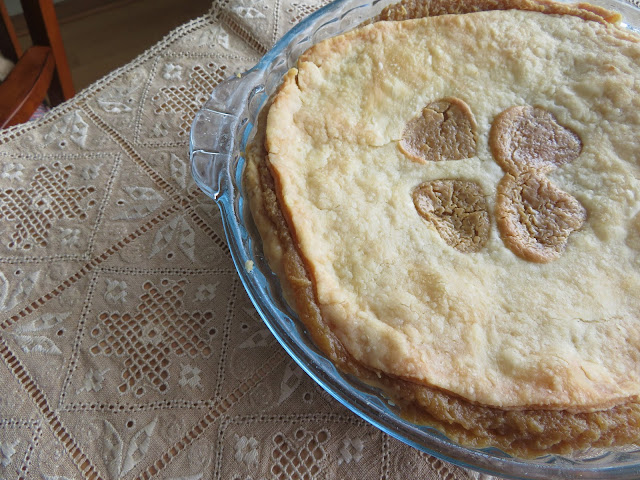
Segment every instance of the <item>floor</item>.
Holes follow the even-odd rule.
[[[212,0],[66,0],[55,5],[76,91],[79,91],[116,68],[129,62],[161,39],[174,28],[207,12],[212,4]],[[17,33],[22,43],[28,45],[28,35],[23,21],[18,17],[16,21]]]

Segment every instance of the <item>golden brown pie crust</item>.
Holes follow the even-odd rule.
[[[277,240],[269,242],[271,250],[265,253],[282,282],[285,294],[307,328],[314,342],[341,370],[382,388],[399,408],[403,415],[415,422],[431,425],[441,430],[454,441],[473,447],[495,446],[513,455],[528,457],[551,453],[567,453],[587,447],[604,447],[636,442],[640,437],[640,403],[637,398],[614,406],[603,406],[598,411],[573,411],[569,409],[521,408],[496,408],[474,403],[440,389],[423,385],[370,368],[355,360],[345,349],[320,311],[309,267],[297,248],[297,241],[289,227],[289,221],[280,206],[278,188],[271,173],[265,143],[265,126],[269,105],[263,108],[258,123],[256,136],[247,149],[247,166],[245,172],[245,185],[252,214],[263,238],[267,236]],[[398,20],[448,14],[512,8],[578,16],[586,20],[605,22],[617,21],[619,17],[615,14],[589,5],[570,6],[541,1],[507,0],[501,1],[417,1],[411,0],[386,8],[377,19]],[[517,183],[518,178],[524,183],[536,180],[544,184],[543,172],[534,169],[515,175],[506,168],[505,176]]]

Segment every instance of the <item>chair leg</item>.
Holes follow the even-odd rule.
[[[75,95],[71,74],[54,6],[52,0],[20,0],[29,32],[34,45],[51,46],[56,67],[49,92],[49,99],[52,105],[59,104]]]

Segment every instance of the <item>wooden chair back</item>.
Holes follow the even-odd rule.
[[[72,97],[75,93],[70,70],[54,6],[52,0],[20,0],[32,44],[24,53],[13,24],[4,4],[4,0],[0,0],[0,14],[2,22],[0,26],[0,51],[4,57],[14,62],[15,66],[4,81],[0,85],[0,129],[27,121],[47,96],[52,107]]]

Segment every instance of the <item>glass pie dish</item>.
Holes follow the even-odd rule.
[[[341,373],[314,345],[305,328],[285,301],[277,278],[270,268],[262,252],[260,237],[251,219],[242,182],[245,148],[252,135],[257,116],[267,99],[277,88],[283,76],[296,62],[299,55],[319,41],[349,30],[378,14],[391,0],[338,0],[308,17],[289,32],[261,60],[256,66],[245,73],[226,80],[217,86],[193,122],[190,140],[190,152],[193,176],[199,187],[217,203],[220,209],[229,247],[239,275],[248,294],[265,323],[292,358],[320,385],[350,410],[388,434],[418,449],[458,465],[486,473],[511,478],[591,478],[640,478],[640,445],[606,449],[591,449],[567,455],[547,455],[532,459],[515,458],[495,448],[470,448],[457,444],[435,429],[412,423],[403,418],[395,405],[385,394],[352,376]],[[591,0],[592,4],[621,12],[624,27],[640,33],[640,7],[623,1]]]

